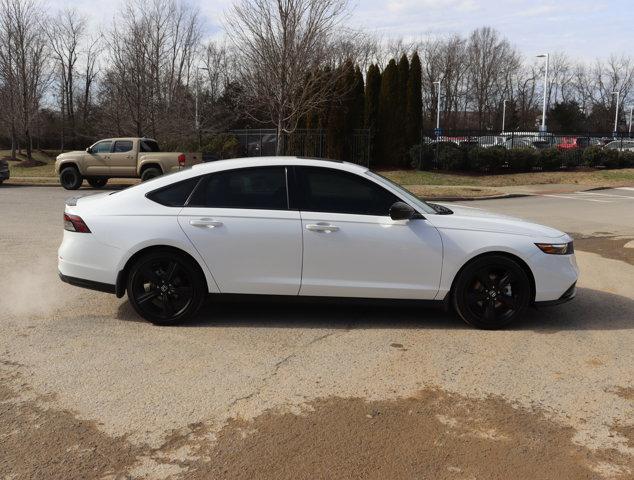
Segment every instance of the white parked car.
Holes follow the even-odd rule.
[[[403,299],[427,300],[452,305],[463,320],[480,328],[500,328],[515,320],[529,305],[559,303],[573,298],[578,274],[571,237],[555,229],[466,207],[447,207],[421,201],[406,190],[366,168],[349,163],[289,157],[235,159],[202,164],[119,191],[69,199],[64,212],[65,229],[58,260],[60,279],[71,284],[127,296],[138,314],[156,324],[173,325],[195,315],[208,293]]]

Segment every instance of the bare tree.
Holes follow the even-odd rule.
[[[126,130],[132,130],[138,135],[149,133],[155,136],[161,131],[184,132],[186,125],[181,119],[191,113],[191,95],[188,89],[193,72],[195,56],[200,39],[200,22],[198,10],[175,0],[137,0],[124,6],[121,23],[116,24],[107,39],[110,64],[103,81],[102,101],[109,100],[113,108],[123,108],[132,122],[131,128],[118,122]],[[112,111],[107,116],[111,119],[115,117],[121,119],[120,112]]]
[[[62,119],[62,151],[64,147],[64,134],[66,121],[70,125],[71,135],[75,135],[75,97],[76,65],[79,58],[80,43],[84,35],[86,26],[86,19],[78,14],[75,10],[66,9],[59,12],[52,20],[47,32],[49,43],[55,62],[55,68],[60,94],[59,101]]]
[[[21,134],[26,145],[27,159],[32,160],[32,136],[31,129],[34,117],[38,113],[41,99],[48,81],[47,70],[47,46],[42,24],[43,12],[35,0],[1,0],[0,5],[0,28],[3,32],[3,47],[0,51],[0,69],[4,78],[8,79],[7,84],[9,88],[12,144],[15,145],[16,137],[16,122],[20,125]]]
[[[347,0],[237,0],[227,16],[228,35],[236,47],[235,51],[238,56],[238,71],[244,105],[254,120],[275,125],[277,130],[277,154],[281,153],[283,132],[292,133],[302,118],[329,102],[336,93],[337,76],[331,47],[334,34],[338,31],[347,11]]]

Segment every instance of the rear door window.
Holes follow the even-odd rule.
[[[250,209],[275,210],[288,210],[288,201],[286,175],[286,169],[282,167],[256,167],[241,169],[229,170],[208,175],[203,179],[190,200],[187,206],[192,207]]]
[[[115,142],[113,152],[116,153],[123,153],[131,151],[133,148],[133,142],[131,141],[125,140],[127,141],[117,141]]]

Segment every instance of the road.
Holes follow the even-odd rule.
[[[633,190],[615,190],[473,202],[463,204],[523,217],[576,233],[581,276],[577,300],[563,306],[530,311],[524,320],[507,331],[489,332],[471,329],[448,312],[403,305],[363,306],[356,304],[312,305],[269,302],[209,302],[195,321],[181,327],[160,328],[139,320],[125,299],[64,285],[56,278],[56,250],[61,238],[63,200],[70,195],[58,187],[1,186],[0,191],[0,269],[3,281],[0,314],[0,478],[101,478],[394,478],[467,479],[632,478],[634,463],[634,263],[625,246],[634,238]]]

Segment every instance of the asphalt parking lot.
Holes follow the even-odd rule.
[[[531,311],[512,329],[493,332],[473,330],[450,313],[413,306],[342,303],[333,305],[281,304],[274,302],[209,302],[195,321],[176,328],[155,327],[138,319],[126,300],[61,284],[56,275],[56,250],[61,240],[63,200],[71,195],[58,187],[0,186],[0,268],[2,283],[0,315],[0,478],[406,478],[463,479],[634,478],[634,255],[634,188],[471,202],[463,204],[531,219],[575,234],[581,275],[577,299],[567,305]]]

